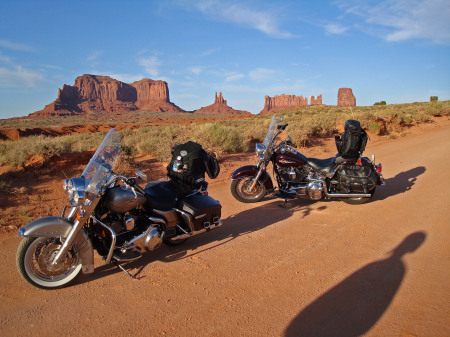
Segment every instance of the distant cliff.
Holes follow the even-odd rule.
[[[156,81],[149,79],[145,79],[129,84],[119,81],[107,76],[93,75],[89,75],[85,74],[76,78],[73,86],[64,84],[62,88],[58,90],[58,96],[55,101],[45,106],[44,109],[30,114],[30,117],[81,115],[94,113],[107,114],[115,114],[137,110],[147,110],[157,112],[186,112],[171,102],[170,101],[167,83],[163,81]]]
[[[338,93],[337,106],[347,107],[356,106],[356,99],[353,93],[351,88],[339,88]]]
[[[213,104],[209,105],[210,106],[203,107],[195,111],[194,112],[194,113],[205,114],[251,114],[248,111],[236,110],[232,108],[227,105],[227,101],[223,99],[223,95],[220,91],[218,96],[216,91],[215,98],[215,100]]]
[[[294,95],[287,95],[284,94],[280,95],[276,95],[272,97],[265,95],[265,102],[263,110],[261,110],[260,114],[268,113],[279,110],[291,109],[296,107],[308,105],[308,98],[302,96],[302,95],[298,96]],[[322,104],[322,94],[316,97],[311,96],[311,105]]]

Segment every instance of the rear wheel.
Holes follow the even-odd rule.
[[[240,202],[248,203],[252,203],[257,202],[263,199],[266,194],[266,189],[263,183],[258,180],[254,188],[250,189],[253,182],[253,177],[250,177],[237,180],[233,180],[230,187],[232,195]]]
[[[69,283],[80,273],[82,266],[81,260],[77,251],[71,248],[62,260],[58,265],[53,265],[52,261],[61,248],[62,244],[59,238],[47,237],[39,237],[37,238],[24,238],[20,244],[17,251],[16,260],[17,266],[20,273],[24,280],[36,287],[45,289],[49,289],[61,287]]]
[[[182,239],[172,239],[168,238],[170,239],[164,239],[163,241],[166,245],[171,246],[176,246],[184,243],[187,239],[188,238]]]

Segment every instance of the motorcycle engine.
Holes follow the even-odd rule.
[[[277,170],[282,183],[285,184],[295,184],[293,185],[304,183],[306,178],[307,177],[309,172],[305,169],[302,167],[285,167],[277,166]]]

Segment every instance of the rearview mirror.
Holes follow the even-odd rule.
[[[136,176],[140,179],[145,182],[147,181],[147,175],[140,170],[137,170],[136,172]]]

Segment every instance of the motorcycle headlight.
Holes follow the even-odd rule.
[[[256,145],[256,155],[260,158],[264,157],[264,154],[266,149],[262,144],[258,143]]]
[[[64,192],[65,190],[67,193],[72,186],[72,183],[70,179],[65,179],[63,185]]]
[[[76,191],[73,196],[73,201],[74,199],[75,204],[80,205],[84,203],[85,199],[85,195],[83,191]]]
[[[85,179],[82,177],[76,177],[78,178],[73,178],[69,180],[67,178],[65,181],[63,185],[64,190],[67,192],[68,196],[68,201],[70,206],[78,206],[84,203],[85,201]]]

